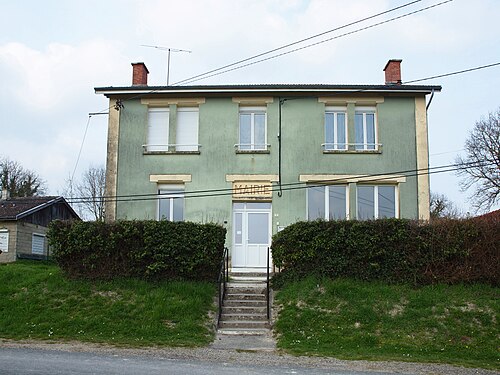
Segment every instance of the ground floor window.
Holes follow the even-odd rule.
[[[326,185],[324,186],[311,186],[307,188],[307,208],[308,220],[322,219],[327,220],[340,220],[348,218],[348,193],[346,185]]]
[[[172,185],[160,185],[158,189],[158,213],[157,218],[158,220],[179,221],[184,221],[184,186]]]
[[[6,229],[0,229],[0,253],[3,252],[8,252],[9,248],[9,231]]]
[[[357,218],[360,220],[366,220],[384,218],[394,218],[398,216],[397,211],[396,186],[392,185],[357,185]]]
[[[44,254],[45,242],[45,236],[40,234],[33,234],[32,237],[32,254],[37,254],[42,255]]]

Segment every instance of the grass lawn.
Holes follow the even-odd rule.
[[[104,343],[127,346],[195,346],[206,345],[214,339],[208,315],[211,310],[215,288],[212,284],[189,282],[169,282],[149,283],[144,281],[124,279],[105,282],[68,280],[63,277],[58,267],[52,264],[30,261],[19,261],[15,263],[0,265],[0,338],[19,339],[74,340]]]
[[[278,337],[278,346],[293,354],[329,356],[345,359],[396,360],[401,361],[450,363],[463,366],[500,369],[500,335],[498,322],[500,307],[500,289],[484,285],[462,286],[428,286],[416,289],[406,286],[343,280],[320,280],[311,278],[303,281],[288,284],[277,293],[275,303],[283,305],[275,326]]]

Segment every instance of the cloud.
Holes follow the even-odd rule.
[[[74,103],[86,93],[92,93],[92,82],[107,82],[116,77],[123,79],[128,59],[122,56],[119,51],[108,41],[95,40],[86,42],[76,46],[58,43],[51,43],[43,51],[35,50],[23,44],[14,42],[0,46],[0,70],[3,75],[13,76],[15,83],[5,87],[15,99],[35,110],[46,112],[58,110],[70,103]]]

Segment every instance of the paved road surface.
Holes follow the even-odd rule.
[[[267,375],[282,374],[324,374],[347,375],[390,374],[381,372],[351,371],[299,367],[295,365],[281,366],[258,365],[258,354],[254,365],[241,365],[234,363],[229,363],[193,360],[186,360],[162,358],[153,358],[149,356],[144,356],[109,354],[100,354],[85,352],[72,352],[52,350],[21,348],[0,348],[0,374],[5,375],[84,375],[94,374],[127,375],[146,374],[150,375],[163,374],[181,374],[206,375],[217,374],[246,375],[263,374]]]

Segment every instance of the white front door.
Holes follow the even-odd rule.
[[[271,203],[233,203],[233,241],[232,264],[232,268],[266,268],[267,264],[267,252],[270,245],[271,237]]]

